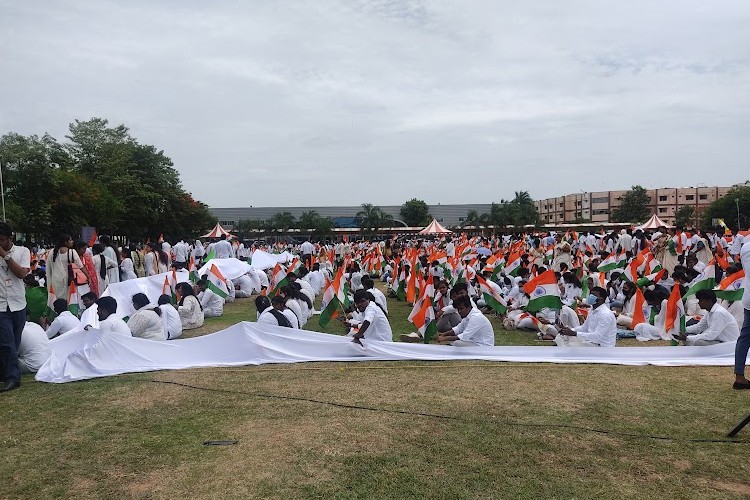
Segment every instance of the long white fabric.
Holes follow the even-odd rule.
[[[200,277],[208,273],[212,265],[216,265],[216,266],[224,277],[231,280],[248,273],[251,269],[250,265],[245,262],[235,258],[230,258],[220,259],[216,258],[209,261],[198,270],[198,276]]]
[[[122,317],[132,315],[135,311],[132,304],[132,296],[137,293],[142,293],[146,294],[152,304],[156,304],[159,297],[162,293],[163,287],[165,283],[165,277],[172,281],[172,273],[170,272],[110,284],[101,296],[111,296],[117,300],[117,314]],[[182,282],[189,282],[189,272],[182,270],[176,273],[177,279],[177,283]]]
[[[580,348],[528,346],[462,347],[372,341],[362,340],[363,346],[352,342],[349,337],[286,328],[250,322],[242,322],[224,330],[205,336],[163,342],[108,334],[93,330],[65,334],[51,341],[52,355],[37,373],[36,379],[44,382],[61,383],[125,373],[205,367],[217,367],[321,361],[429,360],[434,361],[457,360],[475,360],[521,362],[586,363],[629,365],[687,366],[692,365],[727,366],[734,363],[734,343],[695,347],[642,347]]]
[[[293,255],[286,251],[280,254],[273,254],[260,250],[255,250],[251,256],[251,265],[253,269],[264,270],[275,267],[276,263],[285,263],[293,260]]]

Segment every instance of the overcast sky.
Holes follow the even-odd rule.
[[[536,199],[585,190],[625,189],[637,182],[648,187],[727,185],[750,179],[750,0],[507,1],[310,0],[297,2],[265,1],[6,1],[0,3],[0,133],[51,134],[61,140],[73,119],[107,118],[112,125],[123,123],[140,142],[156,145],[172,158],[186,188],[211,207],[398,204],[415,196],[431,203],[489,203],[526,189]]]

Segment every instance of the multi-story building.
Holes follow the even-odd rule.
[[[543,223],[571,223],[582,220],[589,220],[593,222],[608,223],[612,213],[620,204],[627,190],[605,191],[575,193],[559,197],[535,201],[538,212]],[[684,206],[691,206],[695,209],[694,220],[699,221],[703,212],[712,202],[725,195],[732,187],[700,186],[684,188],[663,188],[646,190],[649,200],[648,208],[650,212],[657,215],[668,224],[674,224],[678,210]]]

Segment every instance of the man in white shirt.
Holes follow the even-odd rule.
[[[607,291],[600,287],[594,287],[591,291],[588,299],[591,309],[583,325],[573,329],[564,327],[560,329],[560,333],[555,339],[556,344],[560,346],[575,347],[616,347],[617,327],[615,315],[605,304]]]
[[[388,313],[387,302],[385,295],[378,289],[374,285],[373,279],[368,276],[370,275],[366,275],[362,277],[361,282],[364,290],[370,292],[375,300],[376,304],[380,305],[381,309],[387,314]]]
[[[26,302],[25,287],[23,279],[30,271],[30,251],[25,247],[13,245],[13,232],[10,226],[4,222],[0,222],[0,377],[5,380],[0,386],[0,392],[10,391],[20,387],[20,380],[21,374],[18,359],[18,352],[21,342],[22,334],[26,321]]]
[[[364,290],[358,290],[354,295],[354,299],[355,305],[358,311],[363,314],[363,320],[359,327],[359,329],[353,336],[353,341],[361,344],[361,339],[382,341],[389,342],[393,341],[391,327],[386,315],[376,303],[370,300],[370,293]]]
[[[220,258],[227,259],[232,257],[232,247],[230,243],[226,240],[226,235],[222,235],[220,240],[214,244],[213,249],[215,253],[215,258]]]
[[[735,368],[734,372],[736,378],[733,387],[735,389],[750,389],[750,382],[745,377],[745,368],[748,351],[750,347],[750,291],[750,256],[750,241],[742,245],[740,252],[742,266],[746,273],[743,283],[744,290],[742,300],[742,304],[744,308],[744,321],[736,344],[735,357]],[[738,233],[735,237],[739,237]]]
[[[52,354],[52,350],[49,344],[49,339],[40,325],[32,322],[26,322],[22,335],[20,346],[18,352],[18,360],[22,373],[36,373]]]
[[[445,250],[447,258],[451,258],[455,257],[455,245],[452,241],[452,238],[448,237],[446,241]]]
[[[236,278],[233,281],[235,289],[235,296],[238,298],[246,298],[251,296],[254,292],[254,282],[248,274],[244,274]],[[259,291],[260,287],[259,282],[253,273],[253,277],[257,282],[257,290]]]
[[[310,267],[311,265],[311,259],[313,252],[314,254],[315,249],[314,245],[307,239],[300,245],[300,250],[302,254],[302,260],[305,266]]]
[[[220,317],[223,313],[224,299],[212,291],[208,289],[208,284],[206,280],[202,279],[197,282],[196,286],[199,290],[198,299],[203,309],[204,314],[204,318],[215,317]]]
[[[181,239],[178,243],[174,245],[173,249],[174,253],[174,264],[177,269],[184,269],[187,267],[187,263],[189,256],[189,245]]]
[[[74,329],[78,328],[81,321],[68,310],[68,302],[64,299],[56,299],[53,304],[53,308],[58,317],[51,323],[46,333],[49,340],[53,339]]]
[[[480,310],[473,307],[469,296],[459,296],[453,301],[453,305],[462,319],[458,325],[450,330],[445,332],[439,332],[437,342],[450,342],[452,346],[463,347],[486,346],[494,346],[494,332],[490,321],[482,314]]]
[[[97,308],[97,314],[99,321],[99,329],[104,333],[110,333],[123,336],[132,337],[130,329],[125,322],[115,314],[117,310],[117,301],[113,297],[108,296],[99,298],[96,302]],[[89,324],[83,328],[87,330],[92,328]]]
[[[697,324],[686,327],[686,333],[674,337],[688,346],[703,346],[735,341],[739,336],[739,328],[734,318],[725,308],[718,304],[715,292],[709,289],[702,289],[695,294],[701,308],[708,311]]]

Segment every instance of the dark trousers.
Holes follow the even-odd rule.
[[[21,338],[26,319],[26,308],[19,311],[12,312],[8,310],[0,313],[0,372],[5,380],[5,382],[15,382],[20,380],[21,374],[18,359],[18,350],[20,346]]]
[[[744,321],[740,333],[740,335],[736,343],[735,360],[735,374],[740,375],[744,375],[747,356],[750,345],[750,310],[744,308]]]

